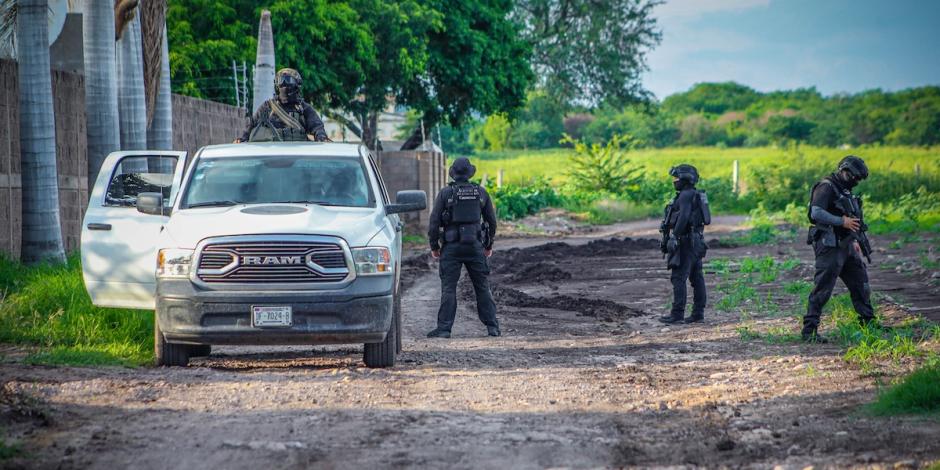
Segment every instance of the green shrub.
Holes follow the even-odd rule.
[[[643,178],[642,167],[631,165],[624,147],[628,143],[629,137],[616,136],[603,146],[596,144],[586,144],[575,140],[566,135],[562,142],[573,145],[575,154],[571,159],[571,165],[568,171],[569,183],[574,189],[582,191],[599,191],[621,196],[631,190],[636,189]]]
[[[505,184],[501,187],[496,187],[494,183],[487,184],[487,192],[491,197],[497,212],[497,217],[501,219],[510,220],[518,219],[537,212],[545,207],[561,207],[563,200],[556,190],[551,186],[547,180],[540,178],[536,178],[526,185]]]

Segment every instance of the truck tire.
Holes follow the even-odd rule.
[[[190,353],[188,345],[176,344],[167,342],[159,327],[159,323],[155,314],[154,323],[154,332],[155,366],[179,366],[184,367],[188,365]]]
[[[372,368],[378,368],[391,367],[395,365],[398,348],[397,344],[399,335],[400,313],[397,308],[393,308],[393,316],[389,330],[384,341],[380,343],[365,343],[364,348],[363,360],[366,366]],[[393,300],[393,305],[397,303],[397,300]]]

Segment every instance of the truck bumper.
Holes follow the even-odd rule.
[[[370,343],[383,342],[390,327],[393,314],[393,276],[358,279],[344,289],[327,291],[292,291],[242,292],[201,290],[187,280],[161,280],[157,282],[156,318],[167,342],[191,344],[266,345]],[[290,306],[292,310],[292,323],[291,327],[261,328],[252,326],[251,309],[252,305]]]

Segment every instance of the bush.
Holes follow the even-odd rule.
[[[615,136],[604,146],[594,143],[589,145],[573,139],[566,135],[562,142],[571,143],[575,149],[575,154],[571,160],[571,168],[568,173],[569,181],[574,189],[582,191],[599,191],[617,195],[621,195],[637,187],[642,179],[642,167],[631,165],[622,146],[627,142],[628,138],[620,136]]]
[[[486,189],[492,199],[496,209],[498,218],[506,220],[513,220],[533,214],[546,207],[560,207],[563,200],[547,180],[540,178],[532,180],[526,185],[505,184],[501,187],[496,187],[494,183],[489,183]]]

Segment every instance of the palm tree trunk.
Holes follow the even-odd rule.
[[[60,222],[56,154],[55,127],[49,53],[47,16],[48,0],[20,0],[18,4],[17,39],[20,140],[20,151],[22,163],[22,236],[21,258],[24,262],[31,263],[47,260],[65,261]]]
[[[264,10],[261,15],[257,48],[253,87],[253,107],[250,114],[253,114],[266,101],[272,98],[274,93],[275,63],[275,55],[273,39],[273,35],[269,10]]]
[[[84,5],[83,18],[83,35],[86,117],[86,128],[88,160],[88,191],[91,192],[102,164],[109,153],[120,149],[120,140],[118,111],[115,48],[115,29],[113,4],[109,1],[85,1]]]
[[[161,150],[170,150],[173,146],[172,111],[172,105],[170,85],[170,75],[168,53],[168,43],[165,28],[164,29],[161,58],[161,70],[153,116],[147,135],[148,141],[147,145],[148,149]],[[169,168],[160,168],[159,172],[168,172]],[[159,159],[160,162],[167,162],[167,159]]]
[[[118,113],[120,124],[120,142],[122,150],[145,150],[147,143],[147,126],[146,103],[143,75],[143,64],[141,48],[140,16],[139,9],[135,11],[133,20],[128,24],[124,33],[117,42]]]

